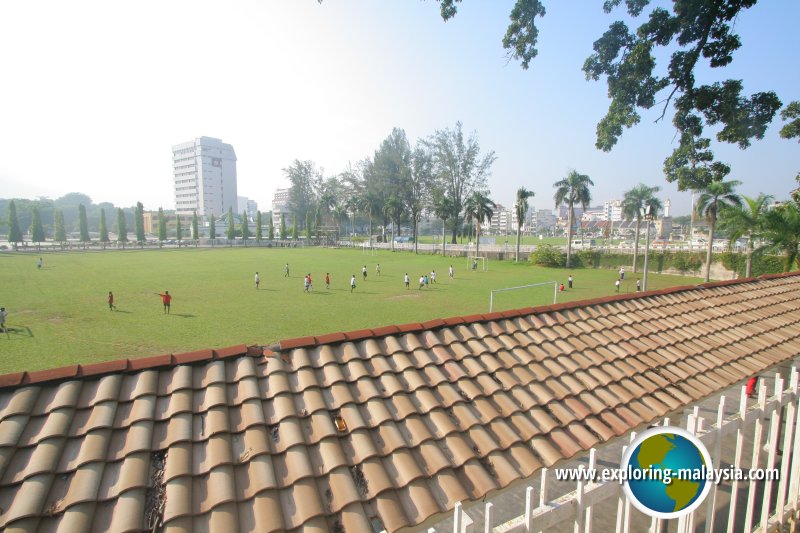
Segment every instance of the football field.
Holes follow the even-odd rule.
[[[314,248],[216,248],[44,253],[42,269],[37,268],[38,255],[0,253],[0,304],[9,312],[7,323],[14,331],[8,335],[0,333],[0,373],[180,352],[242,344],[268,345],[281,339],[420,321],[489,311],[489,290],[548,281],[565,282],[570,271],[535,267],[525,263],[490,261],[488,272],[468,270],[466,259],[383,251],[372,257],[359,250]],[[574,269],[575,288],[558,294],[558,301],[584,299],[613,294],[616,270]],[[553,303],[552,284],[535,288],[494,294],[494,311]],[[699,279],[650,274],[649,289],[697,283]],[[438,281],[419,291],[419,277],[435,269]],[[170,315],[164,315],[159,294],[168,290],[173,297]],[[629,272],[620,292],[635,291],[635,276]],[[304,293],[303,276],[311,273],[314,291]],[[110,311],[107,304],[108,291],[114,292],[117,311]],[[357,288],[350,293],[350,275],[356,274]],[[324,288],[325,272],[331,273],[331,289]],[[406,291],[403,281],[407,272],[412,286]],[[255,289],[254,276],[258,270],[262,283]],[[448,267],[453,264],[456,277],[448,279]],[[290,278],[283,275],[285,263],[290,264]],[[362,280],[361,268],[367,265],[367,281]],[[380,262],[381,276],[375,273]]]

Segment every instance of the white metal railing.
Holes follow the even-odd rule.
[[[758,391],[758,399],[749,406],[745,386],[741,387],[738,409],[726,415],[726,396],[721,396],[714,419],[710,423],[700,415],[700,406],[695,406],[687,418],[686,429],[700,439],[708,448],[714,468],[719,468],[723,458],[730,468],[743,469],[769,468],[778,470],[778,479],[755,482],[730,481],[730,495],[725,502],[718,496],[729,491],[713,483],[704,503],[693,512],[678,519],[669,529],[682,533],[698,531],[757,532],[779,531],[784,524],[796,525],[800,506],[800,453],[793,452],[800,447],[800,396],[798,392],[798,369],[792,366],[786,389],[784,378],[776,372],[773,395],[767,396],[767,385],[762,383]],[[651,532],[665,531],[667,520],[646,517],[630,505],[618,481],[598,482],[577,481],[574,490],[556,498],[550,499],[550,483],[547,468],[542,468],[537,499],[533,486],[525,487],[523,513],[500,524],[495,523],[496,510],[508,495],[500,495],[484,505],[465,509],[461,502],[457,503],[452,517],[428,529],[428,533],[471,533],[547,531],[556,526],[567,528],[571,522],[573,531],[590,533],[597,518],[595,508],[603,504],[605,526],[595,525],[596,530],[632,531],[632,518],[638,520],[634,530],[643,530],[643,520],[648,520],[647,529]],[[586,463],[577,467],[595,469],[597,462],[597,449],[591,449]],[[735,441],[735,451],[723,454],[723,443],[731,445]],[[604,511],[616,508],[614,519]],[[632,442],[637,433],[631,431],[628,442]]]

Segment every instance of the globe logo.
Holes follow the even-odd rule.
[[[697,437],[678,427],[663,426],[646,430],[635,438],[624,454],[621,466],[624,492],[633,505],[647,515],[664,519],[676,518],[690,513],[702,503],[711,487],[711,482],[707,474],[712,464],[706,447]]]

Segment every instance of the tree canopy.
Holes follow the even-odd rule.
[[[674,0],[669,8],[659,5],[651,6],[651,0],[625,0],[625,11],[629,20],[615,20],[593,46],[593,53],[584,61],[583,70],[587,80],[605,79],[610,100],[607,112],[597,125],[596,147],[607,152],[612,149],[625,130],[641,122],[640,111],[656,108],[655,121],[666,119],[671,105],[678,144],[664,162],[664,172],[668,182],[677,182],[679,190],[700,190],[712,181],[721,181],[730,171],[728,166],[714,158],[711,138],[705,131],[706,126],[717,128],[716,141],[747,148],[754,139],[761,139],[783,103],[772,90],[743,95],[743,80],[723,79],[702,84],[697,82],[697,69],[708,70],[712,79],[716,70],[731,64],[736,52],[743,44],[735,29],[736,20],[756,4],[758,0]],[[538,31],[536,20],[547,13],[541,0],[516,0],[510,14],[510,21],[502,43],[511,58],[519,61],[526,70],[537,55]],[[455,16],[461,0],[439,0],[442,18],[446,21]],[[795,102],[784,110],[785,118],[800,118],[800,103]],[[623,0],[603,0],[602,8],[607,15],[620,6]],[[783,136],[800,133],[800,121],[796,120],[784,126]],[[644,21],[634,28],[629,25],[644,16]]]

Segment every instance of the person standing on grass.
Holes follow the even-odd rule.
[[[325,279],[326,289],[329,289],[330,285],[330,280],[329,273],[326,273]]]
[[[41,257],[38,260],[37,264],[37,268],[40,269],[41,269],[43,265],[43,261]]]
[[[351,294],[353,291],[356,287],[356,279],[355,274],[353,274],[350,281],[350,284]],[[365,276],[367,275],[365,274],[364,274]]]
[[[8,313],[4,307],[0,307],[0,331],[6,332],[5,324]]]
[[[636,290],[638,293],[641,289],[641,283],[640,279],[637,279],[636,282]]]
[[[620,288],[620,279],[617,279],[615,282],[615,288],[616,292],[619,292]]]
[[[431,284],[436,283],[436,275],[435,270],[432,270],[430,277],[430,280]]]
[[[621,267],[619,271],[619,278],[620,280],[624,280],[625,278],[625,271],[624,267]]]
[[[109,310],[111,311],[115,310],[114,300],[114,296],[112,292],[113,291],[109,291],[108,296],[108,302]]]
[[[164,314],[170,314],[170,309],[172,296],[170,295],[168,290],[166,290],[165,293],[156,293],[161,297],[164,308]]]
[[[573,278],[571,274],[568,277],[568,288],[571,289],[573,288]]]
[[[376,275],[379,276],[380,276],[381,272],[380,265],[381,264],[377,263],[376,268]]]
[[[424,276],[420,276],[419,281],[419,286],[418,290],[420,290],[424,287],[425,283],[425,279]]]
[[[449,278],[453,279],[454,277],[454,270],[452,265],[450,265],[449,270]]]
[[[289,277],[289,265],[290,264],[286,263],[284,269],[284,277]]]
[[[312,278],[310,273],[309,272],[307,276],[308,282],[308,288],[310,292],[313,291],[313,287]]]
[[[259,287],[260,281],[260,277],[258,272],[256,272],[255,275],[255,286],[257,290]]]
[[[365,264],[362,268],[362,272],[363,280],[366,281],[367,275],[367,268]]]
[[[408,274],[406,273],[405,272],[404,281],[405,287],[407,290],[409,289],[410,279]]]
[[[304,279],[304,292],[308,292],[310,283],[308,276],[305,276]]]

